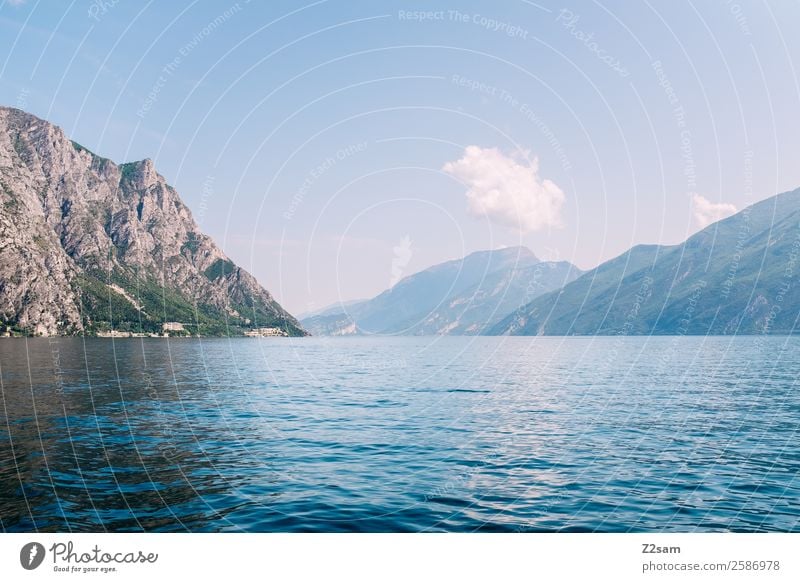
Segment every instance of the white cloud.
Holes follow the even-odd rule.
[[[565,199],[564,192],[551,180],[543,180],[538,173],[538,159],[527,160],[528,153],[512,157],[506,156],[496,148],[483,148],[473,145],[466,148],[462,158],[444,165],[442,170],[467,184],[468,209],[472,214],[480,216],[485,215],[496,223],[526,231],[537,230],[545,226],[561,226],[561,208]]]
[[[714,203],[703,196],[698,194],[693,194],[692,199],[692,208],[694,218],[700,227],[703,228],[717,221],[732,215],[737,212],[736,206],[726,203]]]
[[[26,0],[7,0],[7,3],[12,6],[20,6],[26,3],[28,1]]]
[[[391,264],[391,275],[389,287],[394,287],[394,285],[400,281],[403,276],[405,270],[413,256],[414,252],[411,239],[409,235],[405,235],[396,246],[393,247],[393,258]]]

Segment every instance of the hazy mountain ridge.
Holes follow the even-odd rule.
[[[439,264],[404,278],[391,288],[371,299],[302,320],[303,325],[313,333],[321,335],[385,334],[412,335],[476,335],[482,333],[495,322],[540,294],[562,286],[579,275],[581,271],[567,262],[542,262],[528,249],[521,246],[495,250],[475,252],[463,258]]]
[[[536,335],[741,334],[785,334],[797,332],[800,313],[800,193],[800,189],[771,197],[707,227],[677,246],[638,246],[586,273],[559,291],[544,295],[510,315],[491,329],[490,334]]]
[[[292,336],[305,333],[299,325],[250,274],[234,264],[198,226],[174,189],[156,172],[150,159],[118,165],[69,140],[59,127],[16,109],[0,107],[0,316],[0,323],[18,332],[39,335],[90,333],[112,329],[127,331],[158,332],[165,321],[183,322],[192,333],[214,334],[239,333],[253,327],[279,327]]]

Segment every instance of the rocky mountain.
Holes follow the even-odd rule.
[[[797,334],[800,323],[800,193],[799,189],[769,198],[700,231],[681,244],[673,246],[638,246],[586,273],[562,289],[542,296],[508,316],[489,331],[493,334],[542,335],[731,334]]]
[[[179,322],[189,333],[237,335],[254,328],[278,327],[287,335],[302,335],[304,330],[249,273],[234,264],[198,226],[176,192],[155,169],[150,159],[118,165],[69,140],[59,127],[17,109],[0,107],[0,324],[10,331],[35,335],[101,333],[112,329],[125,332],[161,332],[164,322]]]
[[[566,262],[540,262],[528,248],[515,247],[473,253],[462,259],[445,262],[404,278],[390,289],[369,300],[344,306],[337,310],[328,309],[319,315],[302,320],[303,326],[318,335],[381,334],[416,335],[478,335],[515,309],[525,304],[538,295],[563,286],[580,274],[580,270]]]

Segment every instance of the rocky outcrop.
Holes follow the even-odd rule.
[[[182,322],[192,334],[239,334],[251,328],[279,327],[290,335],[305,334],[300,326],[250,274],[233,263],[208,236],[202,234],[175,190],[156,171],[150,159],[118,165],[69,140],[60,128],[19,110],[0,107],[0,323],[15,331],[36,335],[91,333],[113,329],[136,332],[159,332],[164,322]]]

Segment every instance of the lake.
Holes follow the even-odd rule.
[[[139,339],[42,338],[0,340],[0,525],[4,531],[244,531],[252,532],[581,531],[800,531],[800,338],[778,337],[391,337],[345,338]]]

